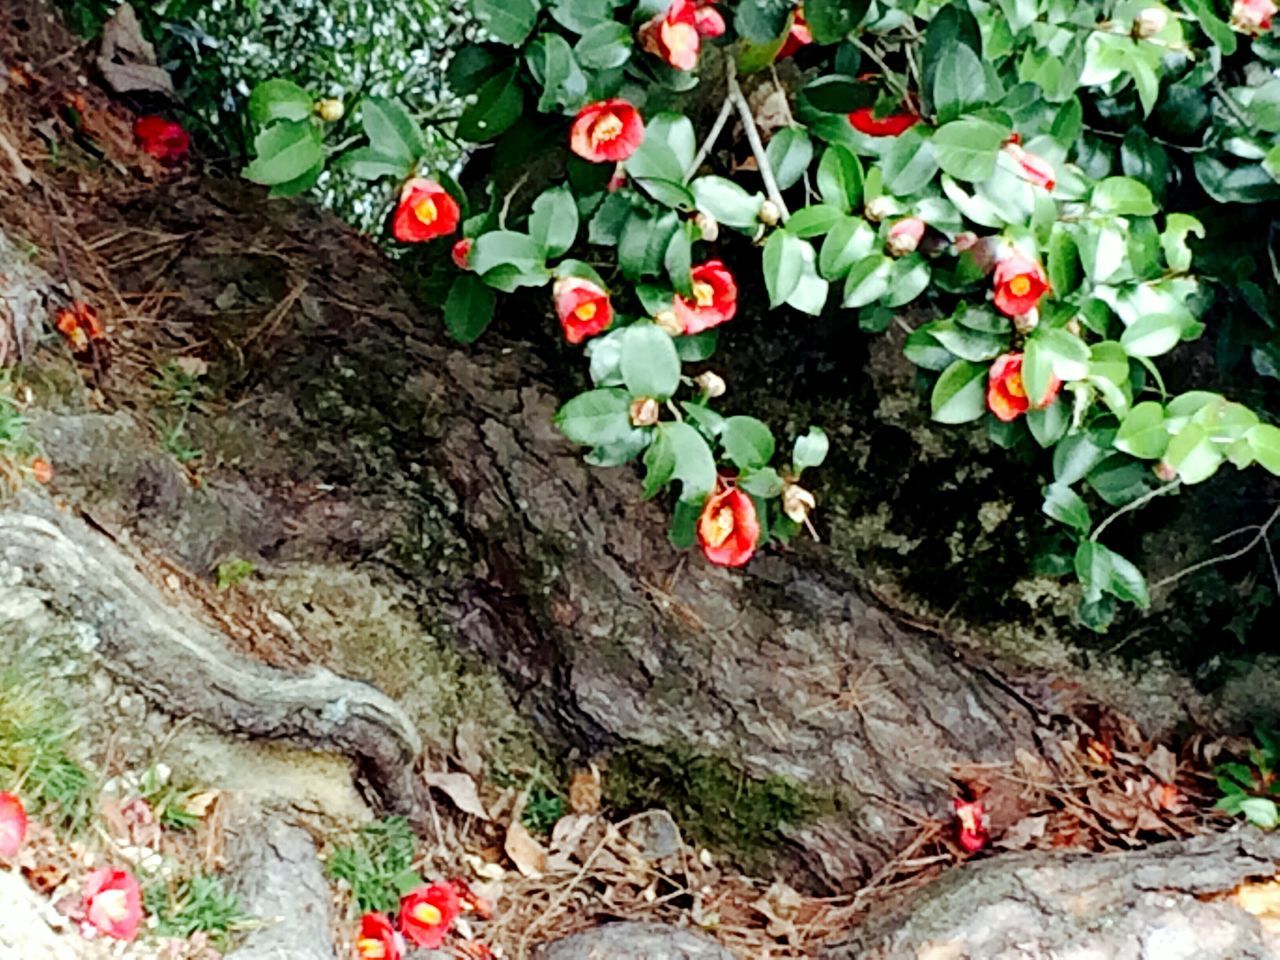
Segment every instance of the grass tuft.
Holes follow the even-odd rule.
[[[424,881],[412,866],[416,852],[416,839],[407,821],[402,816],[378,821],[361,828],[351,845],[336,848],[329,859],[328,870],[332,877],[346,882],[360,911],[392,911],[398,907],[401,897]]]

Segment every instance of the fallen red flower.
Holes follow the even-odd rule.
[[[188,153],[190,141],[187,131],[179,124],[155,115],[139,117],[135,122],[133,132],[141,148],[147,153],[162,162],[169,163],[180,161]]]
[[[958,838],[961,845],[967,852],[972,853],[982,849],[989,843],[990,838],[984,806],[981,801],[967,801],[955,798],[953,804],[956,816],[959,822]]]
[[[401,903],[399,920],[400,930],[406,938],[418,946],[428,949],[438,949],[459,914],[460,907],[458,895],[453,886],[447,883],[435,883],[417,889],[404,897]]]
[[[625,99],[616,98],[592,103],[582,108],[576,116],[570,132],[570,147],[575,154],[591,162],[620,162],[631,156],[644,141],[645,129],[639,111]]]
[[[75,301],[71,307],[60,310],[54,324],[76,353],[82,353],[89,349],[90,341],[105,338],[105,328],[95,308],[81,301]]]
[[[362,916],[360,934],[356,944],[357,956],[362,960],[401,960],[403,952],[403,940],[393,927],[388,917],[382,913],[367,913]]]
[[[0,793],[0,858],[10,859],[16,856],[24,841],[28,826],[28,820],[22,800],[15,793]]]
[[[89,923],[100,932],[110,937],[124,941],[131,941],[136,938],[142,915],[141,899],[139,885],[133,875],[121,869],[102,868],[89,875],[86,879],[83,889],[86,917]]]

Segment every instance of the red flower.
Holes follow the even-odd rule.
[[[566,277],[557,281],[553,289],[556,310],[566,339],[569,343],[576,344],[607,329],[612,321],[613,312],[608,293],[592,281],[575,277]]]
[[[754,503],[749,496],[734,488],[726,488],[721,493],[708,497],[697,525],[697,534],[703,553],[712,564],[736,568],[745,565],[752,557],[758,544],[761,532]]]
[[[53,465],[46,458],[35,458],[30,465],[33,478],[39,484],[46,485],[54,480],[55,472]],[[3,825],[4,815],[3,811],[5,795],[0,794],[0,834],[3,834]],[[3,855],[3,841],[0,839],[0,855]]]
[[[624,99],[617,98],[588,104],[579,111],[571,127],[570,144],[573,153],[591,162],[620,162],[631,156],[643,142],[645,134],[643,120],[634,106]]]
[[[161,162],[169,163],[178,161],[185,157],[189,149],[189,135],[180,124],[155,115],[149,115],[136,119],[133,130],[135,137],[143,150]]]
[[[26,836],[28,821],[24,806],[20,798],[15,793],[0,793],[0,858],[9,859],[16,857]]]
[[[639,35],[642,45],[647,51],[656,55],[674,69],[684,71],[693,70],[697,64],[703,35],[698,23],[698,5],[691,0],[674,0],[665,12],[655,17],[640,28]]]
[[[1250,34],[1257,35],[1270,31],[1273,17],[1280,9],[1273,0],[1235,0],[1231,16],[1231,24],[1235,29]]]
[[[453,261],[458,268],[462,270],[469,270],[471,252],[475,241],[471,238],[464,238],[459,240],[453,245],[451,253]]]
[[[1002,149],[1016,162],[1018,174],[1023,180],[1049,191],[1054,190],[1056,173],[1051,163],[1038,155],[1027,151],[1015,142],[1009,142]]]
[[[851,125],[857,130],[870,136],[898,136],[920,121],[920,117],[912,112],[894,114],[881,118],[875,116],[872,108],[864,107],[853,111],[848,116]]]
[[[916,217],[906,217],[893,224],[888,233],[886,244],[889,253],[896,257],[906,256],[916,250],[924,236],[927,226],[924,221]]]
[[[961,846],[969,853],[975,852],[986,846],[990,839],[984,806],[981,801],[966,801],[955,798],[953,805],[959,824],[958,836]]]
[[[1049,289],[1049,283],[1042,267],[1037,263],[1016,252],[1012,252],[998,260],[993,277],[995,292],[994,302],[996,307],[1008,316],[1015,317],[1025,314],[1035,307],[1041,298]]]
[[[362,960],[401,960],[403,949],[403,940],[393,927],[387,916],[381,913],[366,913],[362,918],[359,938],[356,945],[358,957]]]
[[[105,335],[105,328],[95,308],[83,301],[75,301],[70,308],[65,308],[58,313],[55,323],[56,327],[77,354],[88,350],[90,340],[102,339]]]
[[[423,178],[412,178],[404,184],[398,206],[393,218],[393,233],[396,239],[406,243],[423,242],[453,233],[457,228],[461,214],[458,203],[438,182]]]
[[[1023,357],[1022,353],[1007,353],[996,359],[990,369],[987,404],[992,413],[1002,422],[1011,422],[1033,407],[1041,409],[1053,402],[1061,387],[1061,381],[1055,376],[1051,376],[1046,395],[1033,405],[1027,395],[1021,372]]]
[[[711,5],[712,1],[698,7],[695,12],[695,26],[700,37],[707,39],[712,39],[722,36],[726,31],[726,25],[722,15]]]
[[[677,296],[674,301],[674,311],[685,334],[694,334],[714,327],[731,319],[736,313],[738,290],[732,274],[721,260],[712,260],[699,265],[691,270],[693,298]]]
[[[105,936],[130,942],[136,938],[142,915],[139,885],[133,875],[123,870],[108,868],[102,868],[89,875],[84,884],[83,893],[87,921]]]
[[[435,883],[415,890],[402,899],[400,910],[400,929],[404,936],[418,946],[428,949],[438,949],[459,913],[460,905],[456,890],[449,883]]]
[[[785,42],[776,55],[774,60],[780,60],[792,56],[802,48],[813,42],[813,36],[805,18],[802,6],[794,12],[790,29]]]

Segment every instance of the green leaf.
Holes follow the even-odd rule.
[[[774,468],[765,468],[763,469],[742,471],[738,479],[738,486],[754,497],[768,498],[777,497],[784,491],[784,481]]]
[[[736,7],[734,23],[736,31],[743,37],[758,44],[765,43],[782,35],[785,31],[785,26],[792,7],[790,0],[745,0]],[[660,12],[663,6],[656,6],[653,12]]]
[[[651,428],[633,428],[623,439],[613,443],[592,448],[584,457],[584,461],[591,466],[602,467],[613,467],[625,465],[630,462],[650,445],[653,435]]]
[[[1110,440],[1105,447],[1100,445],[1100,440],[1087,431],[1066,436],[1054,449],[1053,466],[1055,481],[1060,483],[1073,484],[1084,478],[1091,470],[1107,456],[1110,451]]]
[[[1213,475],[1225,459],[1224,453],[1205,427],[1192,421],[1171,438],[1163,460],[1178,473],[1180,479],[1187,484],[1199,483]]]
[[[1129,357],[1152,357],[1161,355],[1173,349],[1182,338],[1183,322],[1179,317],[1170,314],[1150,314],[1143,316],[1125,330],[1119,340]]]
[[[759,224],[758,216],[762,200],[760,194],[751,194],[735,182],[719,176],[707,176],[694,179],[690,185],[698,206],[721,224],[741,229],[754,230]]]
[[[958,180],[979,181],[988,179],[995,171],[998,151],[1009,136],[1009,128],[995,122],[974,117],[968,117],[947,123],[936,131],[930,141],[939,167],[946,173]]]
[[[314,99],[310,93],[295,83],[285,79],[275,78],[263,82],[254,87],[249,99],[249,113],[255,124],[264,125],[275,120],[302,121],[310,118],[314,108]]]
[[[526,60],[535,78],[543,88],[538,101],[538,110],[547,113],[554,112],[557,106],[574,106],[585,96],[587,91],[587,81],[566,39],[555,33],[546,33],[530,45],[526,53]]]
[[[787,230],[800,238],[809,238],[826,234],[837,224],[846,218],[845,214],[835,207],[823,203],[802,208],[794,212],[787,222]]]
[[[693,295],[691,274],[692,262],[692,234],[697,228],[691,223],[687,223],[673,233],[664,255],[664,267],[668,274],[676,291],[687,298]]]
[[[694,427],[682,422],[662,422],[657,427],[657,433],[669,444],[675,459],[673,476],[682,482],[681,501],[700,501],[713,491],[716,481],[716,469],[714,456],[706,440]]]
[[[817,172],[817,188],[825,203],[847,213],[852,212],[861,202],[863,190],[863,172],[857,157],[846,148],[837,144],[831,144],[824,153]]]
[[[1140,459],[1155,460],[1163,456],[1171,438],[1166,427],[1163,407],[1157,402],[1147,401],[1138,404],[1132,408],[1121,424],[1114,441],[1115,448]]]
[[[763,257],[763,271],[771,309],[775,308],[788,299],[798,286],[804,269],[806,242],[780,228],[774,230],[764,248]]]
[[[665,400],[675,393],[680,381],[681,363],[673,340],[666,332],[651,323],[641,322],[628,327],[623,337],[620,367],[625,385],[633,397],[648,397]]]
[[[243,170],[243,176],[253,182],[265,185],[285,184],[309,173],[317,164],[323,162],[324,156],[320,129],[308,121],[286,121],[277,122],[266,128],[255,138],[256,158]]]
[[[521,271],[528,271],[545,267],[545,253],[543,247],[529,235],[513,231],[491,231],[476,238],[472,251],[471,264],[475,273],[482,276],[494,269],[506,266],[514,267]]]
[[[953,320],[948,319],[928,324],[921,328],[955,357],[974,362],[990,361],[1007,350],[1009,343],[1009,333],[1007,329],[999,333],[990,333],[983,331],[974,330]]]
[[[627,191],[609,194],[594,214],[589,224],[588,239],[590,243],[603,246],[616,246],[620,235],[632,211],[632,201]]]
[[[476,18],[497,41],[515,47],[522,45],[533,29],[540,7],[538,0],[471,0],[472,12]]]
[[[848,274],[844,290],[844,307],[861,307],[877,301],[888,292],[893,274],[894,260],[880,253],[874,253],[859,261]]]
[[[835,43],[845,38],[859,25],[867,13],[870,6],[870,0],[806,0],[804,7],[804,14],[815,41],[821,44]]]
[[[1251,797],[1240,801],[1239,806],[1240,813],[1243,813],[1249,823],[1262,829],[1269,830],[1276,828],[1280,823],[1280,813],[1278,813],[1276,803],[1270,799],[1258,797]]]
[[[1269,424],[1261,424],[1253,427],[1245,434],[1244,438],[1258,463],[1271,473],[1280,475],[1280,428]]]
[[[625,162],[624,166],[628,174],[639,179],[657,179],[682,184],[684,180],[684,166],[674,149],[662,138],[647,132],[644,140],[636,151]]]
[[[413,161],[422,155],[423,143],[420,129],[409,113],[399,102],[385,98],[371,96],[364,99],[361,106],[361,120],[364,131],[368,137],[373,150],[384,156]]]
[[[680,337],[676,341],[677,349],[682,361],[689,362],[698,362],[709,358],[714,354],[718,341],[718,330],[713,329],[693,335]]]
[[[629,415],[630,397],[626,391],[614,388],[601,388],[580,394],[563,405],[555,416],[555,422],[563,434],[572,442],[583,445],[596,446],[618,442],[624,439],[632,428]]]
[[[1205,33],[1221,50],[1224,56],[1230,56],[1235,52],[1237,43],[1234,31],[1228,24],[1216,16],[1211,0],[1184,0],[1184,4],[1196,17]]]
[[[926,139],[915,127],[894,139],[882,156],[881,163],[885,191],[894,196],[903,197],[913,195],[927,187],[938,172],[939,164],[930,140]]]
[[[919,253],[893,260],[889,275],[886,294],[881,298],[881,303],[889,309],[903,306],[920,296],[928,286],[931,278],[931,272],[928,262]]]
[[[1092,520],[1086,503],[1070,486],[1063,484],[1052,484],[1043,489],[1044,498],[1042,509],[1047,516],[1074,529],[1083,534],[1088,532],[1092,526]]]
[[[550,8],[551,17],[558,23],[575,33],[584,34],[594,27],[612,19],[614,7],[618,4],[613,0],[557,0]]]
[[[685,182],[684,172],[691,166],[696,153],[697,143],[696,132],[692,123],[688,118],[681,114],[669,112],[664,112],[651,117],[646,123],[646,140],[653,139],[666,145],[677,159],[682,174],[674,179],[681,183]]]
[[[574,47],[577,60],[585,68],[597,70],[615,69],[622,66],[631,58],[633,40],[632,34],[626,25],[612,20],[595,26],[585,33]]]
[[[668,535],[670,543],[678,550],[686,550],[691,548],[697,543],[697,524],[701,511],[701,503],[697,501],[687,502],[679,499],[674,506],[671,526]]]
[[[1070,411],[1067,404],[1060,400],[1056,400],[1046,408],[1029,410],[1026,415],[1026,421],[1031,433],[1041,447],[1046,448],[1053,446],[1065,435],[1070,425]]]
[[[660,428],[654,431],[654,439],[647,449],[644,460],[646,471],[642,493],[644,499],[651,499],[668,483],[673,479],[676,467],[676,453],[669,432]]]
[[[792,461],[793,469],[797,475],[806,469],[819,467],[825,460],[829,450],[829,441],[825,432],[820,427],[810,427],[806,434],[796,439],[793,450]]]
[[[775,442],[769,427],[759,420],[749,416],[734,416],[726,419],[720,438],[727,456],[740,469],[745,470],[761,468],[768,464],[775,450]]]
[[[446,76],[450,90],[458,96],[467,96],[476,92],[484,82],[505,66],[507,61],[494,53],[493,48],[476,44],[463,45],[455,52],[446,70]]]
[[[466,107],[458,121],[456,131],[459,137],[472,142],[483,142],[494,139],[511,127],[522,116],[524,109],[524,96],[523,89],[517,79],[517,68],[513,66],[483,83],[478,92],[475,101]]]
[[[813,145],[806,131],[799,127],[784,127],[776,132],[768,145],[766,156],[771,166],[779,189],[786,190],[799,181],[809,166],[813,156]]]
[[[1145,577],[1137,567],[1121,555],[1110,551],[1110,559],[1111,573],[1106,590],[1119,599],[1134,603],[1141,609],[1147,609],[1150,605],[1149,592]]]
[[[979,419],[986,410],[986,380],[988,366],[963,360],[956,360],[945,369],[935,385],[931,397],[932,418],[938,422],[950,424],[964,423]]]
[[[273,185],[267,195],[272,198],[297,196],[314,186],[324,169],[324,159],[316,163],[313,167],[299,177],[287,182]]]
[[[577,205],[569,185],[562,185],[543,192],[534,202],[529,222],[529,234],[534,241],[543,247],[548,257],[560,257],[572,247],[578,231],[579,219]]]
[[[1046,266],[1047,273],[1055,295],[1061,298],[1075,289],[1079,281],[1080,271],[1080,263],[1076,243],[1063,223],[1055,223],[1051,231]]]
[[[412,171],[413,162],[404,158],[390,157],[378,153],[370,147],[361,147],[341,155],[337,165],[359,179],[374,181],[387,175],[399,179],[406,179]]]
[[[942,123],[952,121],[985,102],[987,94],[985,69],[977,54],[969,47],[962,44],[956,44],[944,50],[937,63],[932,89],[933,107]]]
[[[1080,543],[1075,554],[1074,563],[1075,572],[1085,589],[1084,599],[1089,602],[1097,602],[1110,585],[1112,573],[1111,558],[1113,553],[1105,547],[1093,541],[1085,540]]]
[[[870,256],[877,243],[877,233],[862,219],[847,217],[835,224],[824,240],[820,251],[818,267],[823,277],[833,281],[846,277],[853,266]]]
[[[1128,177],[1110,177],[1097,183],[1092,192],[1090,202],[1094,209],[1101,213],[1116,216],[1154,216],[1158,210],[1150,190],[1145,184]]]
[[[1192,261],[1192,253],[1186,241],[1187,235],[1193,235],[1201,239],[1205,238],[1205,228],[1198,219],[1187,214],[1171,213],[1166,216],[1165,230],[1161,237],[1161,243],[1168,266],[1173,272],[1184,272],[1190,269]]]
[[[1038,403],[1048,394],[1052,375],[1063,381],[1083,379],[1089,375],[1090,351],[1086,344],[1078,337],[1061,328],[1040,328],[1026,341],[1022,374],[1027,394],[1033,403]]]
[[[470,273],[458,275],[453,282],[444,306],[444,320],[449,333],[458,341],[465,344],[474,342],[487,327],[493,318],[496,297],[492,290],[478,277]]]

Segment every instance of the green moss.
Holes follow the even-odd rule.
[[[783,840],[782,827],[798,826],[834,808],[833,798],[810,792],[792,780],[778,775],[754,780],[725,758],[696,752],[686,747],[670,745],[660,748],[637,746],[622,748],[611,757],[605,781],[605,799],[618,813],[629,814],[655,808],[666,808],[688,836],[707,847],[736,857],[747,865],[762,865]]]

